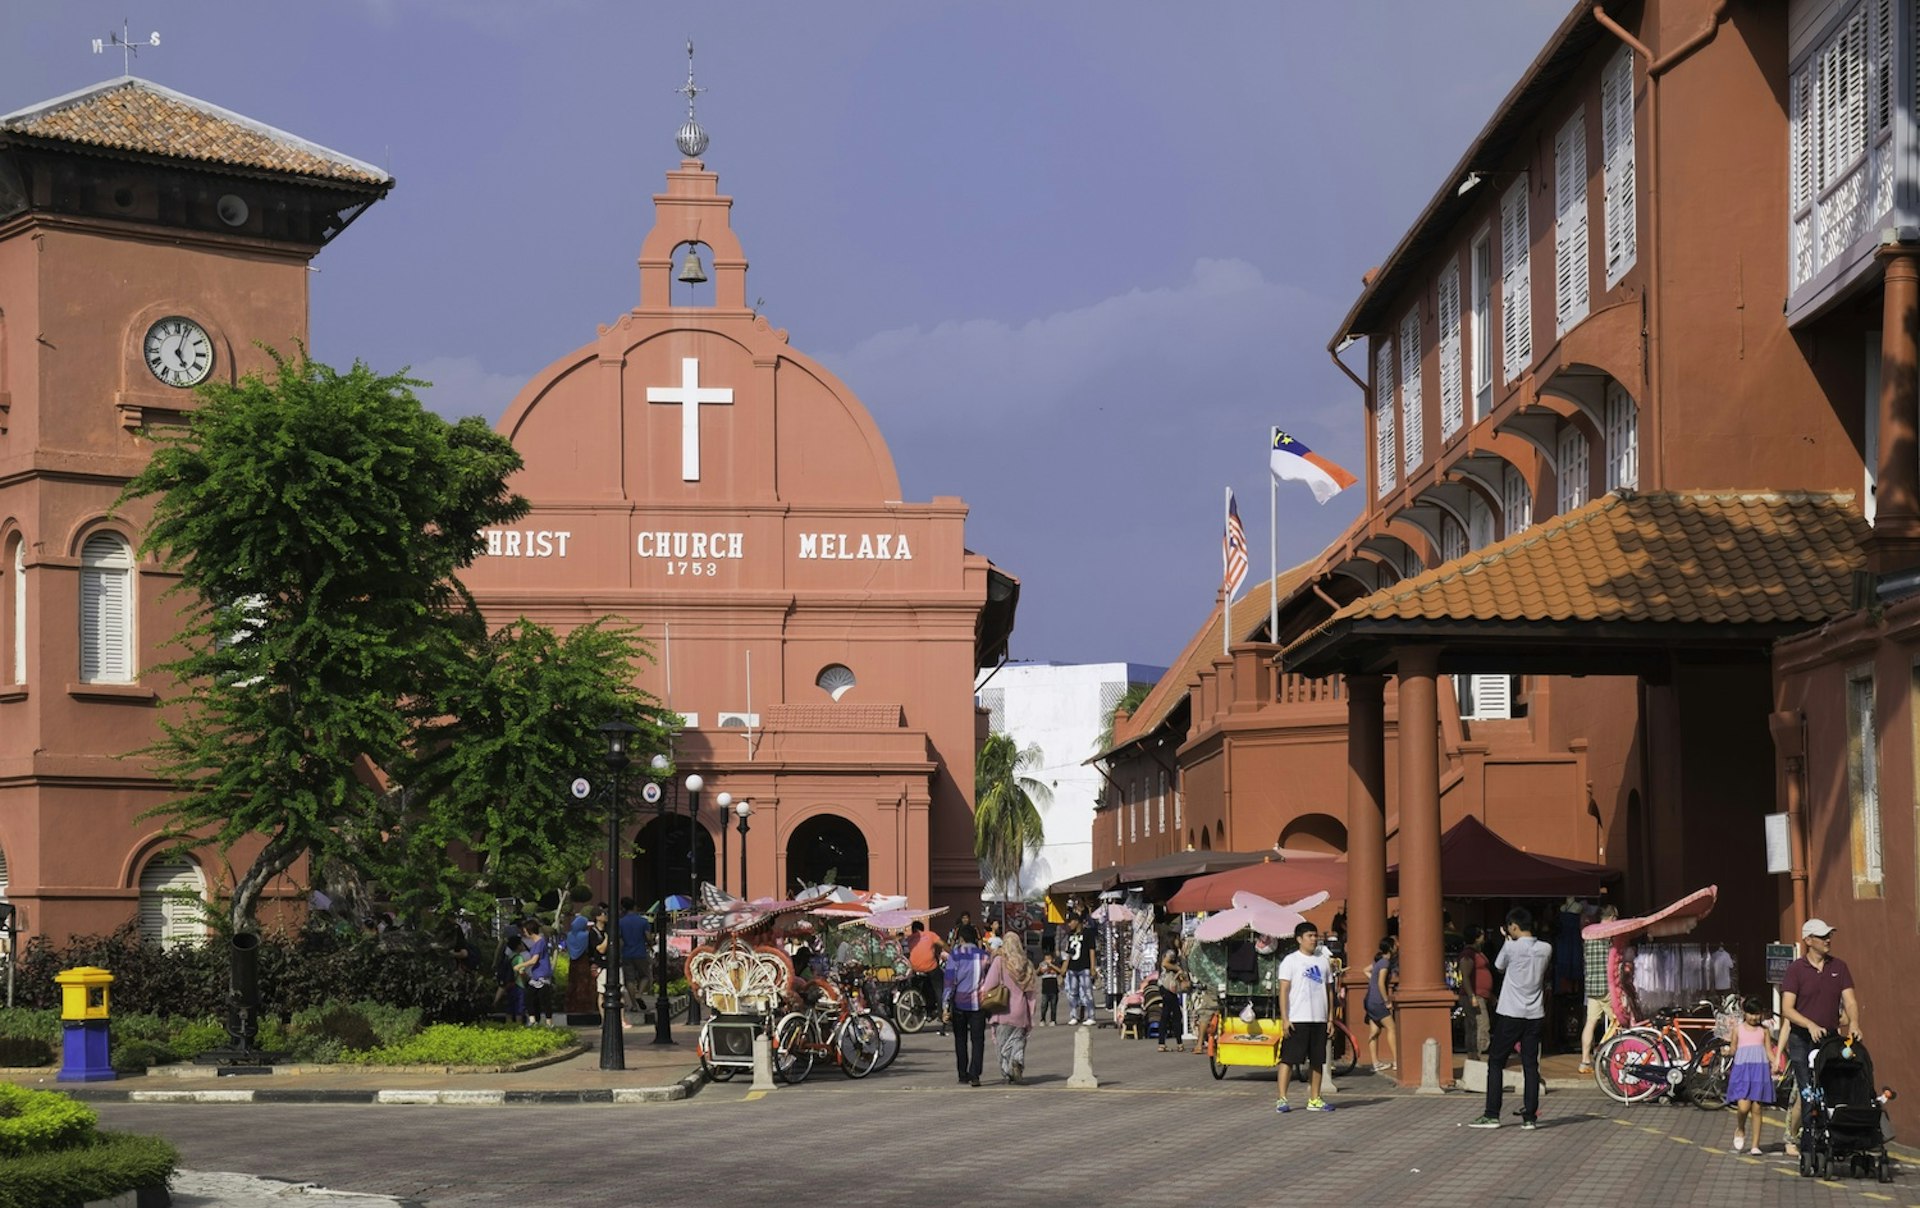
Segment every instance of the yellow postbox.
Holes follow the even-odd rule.
[[[109,987],[116,977],[104,968],[81,966],[57,973],[54,979],[62,988],[62,1021],[105,1020],[109,1018]]]

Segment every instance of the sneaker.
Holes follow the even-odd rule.
[[[1594,1071],[1594,1066],[1589,1062],[1582,1062],[1578,1068],[1577,1073],[1583,1075],[1591,1075]]]
[[[1306,1110],[1313,1112],[1331,1112],[1335,1110],[1333,1106],[1318,1098],[1313,1098],[1308,1101]]]
[[[1286,1114],[1291,1112],[1291,1108],[1290,1103],[1284,1100],[1281,1100],[1276,1103],[1275,1112],[1281,1114]]]
[[[1498,1129],[1501,1125],[1497,1118],[1483,1115],[1471,1121],[1467,1127],[1478,1129]]]
[[[1731,1148],[1733,1152],[1738,1153],[1746,1149],[1746,1140],[1744,1134],[1737,1132],[1734,1136]]]
[[[1082,1021],[1083,1026],[1094,1026],[1095,1021],[1091,1018],[1087,1018]]]
[[[1537,1129],[1537,1122],[1529,1117],[1522,1120],[1520,1127],[1523,1131],[1532,1131]]]

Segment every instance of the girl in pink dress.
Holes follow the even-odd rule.
[[[1751,1154],[1760,1154],[1762,1107],[1773,1103],[1775,1053],[1772,1041],[1764,1025],[1767,1004],[1758,996],[1748,996],[1743,1002],[1743,1018],[1734,1028],[1732,1063],[1730,1067],[1726,1101],[1736,1106],[1736,1130],[1732,1148],[1735,1153],[1747,1148],[1748,1139],[1752,1141]]]

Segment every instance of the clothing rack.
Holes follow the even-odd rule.
[[[1663,1008],[1688,1006],[1704,1000],[1718,1001],[1737,990],[1739,984],[1737,960],[1722,945],[1672,940],[1646,940],[1629,946],[1619,968],[1623,991],[1642,1019]]]

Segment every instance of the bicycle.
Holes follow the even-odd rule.
[[[852,1008],[848,996],[823,983],[814,983],[806,992],[806,1005],[783,1016],[773,1025],[774,1075],[788,1084],[800,1084],[810,1075],[816,1063],[822,1056],[834,1062],[848,1078],[861,1079],[880,1067],[889,1047],[886,1037],[870,1013]],[[830,1025],[822,1007],[829,1002],[836,1012]],[[897,1041],[890,1047],[897,1054]]]
[[[1730,1063],[1729,1043],[1718,1034],[1720,1015],[1709,1001],[1688,1008],[1693,1014],[1684,1016],[1679,1008],[1662,1009],[1651,1021],[1612,1030],[1594,1052],[1594,1076],[1599,1089],[1622,1104],[1643,1102],[1665,1093],[1671,1106],[1691,1102],[1705,1112],[1723,1110]]]

